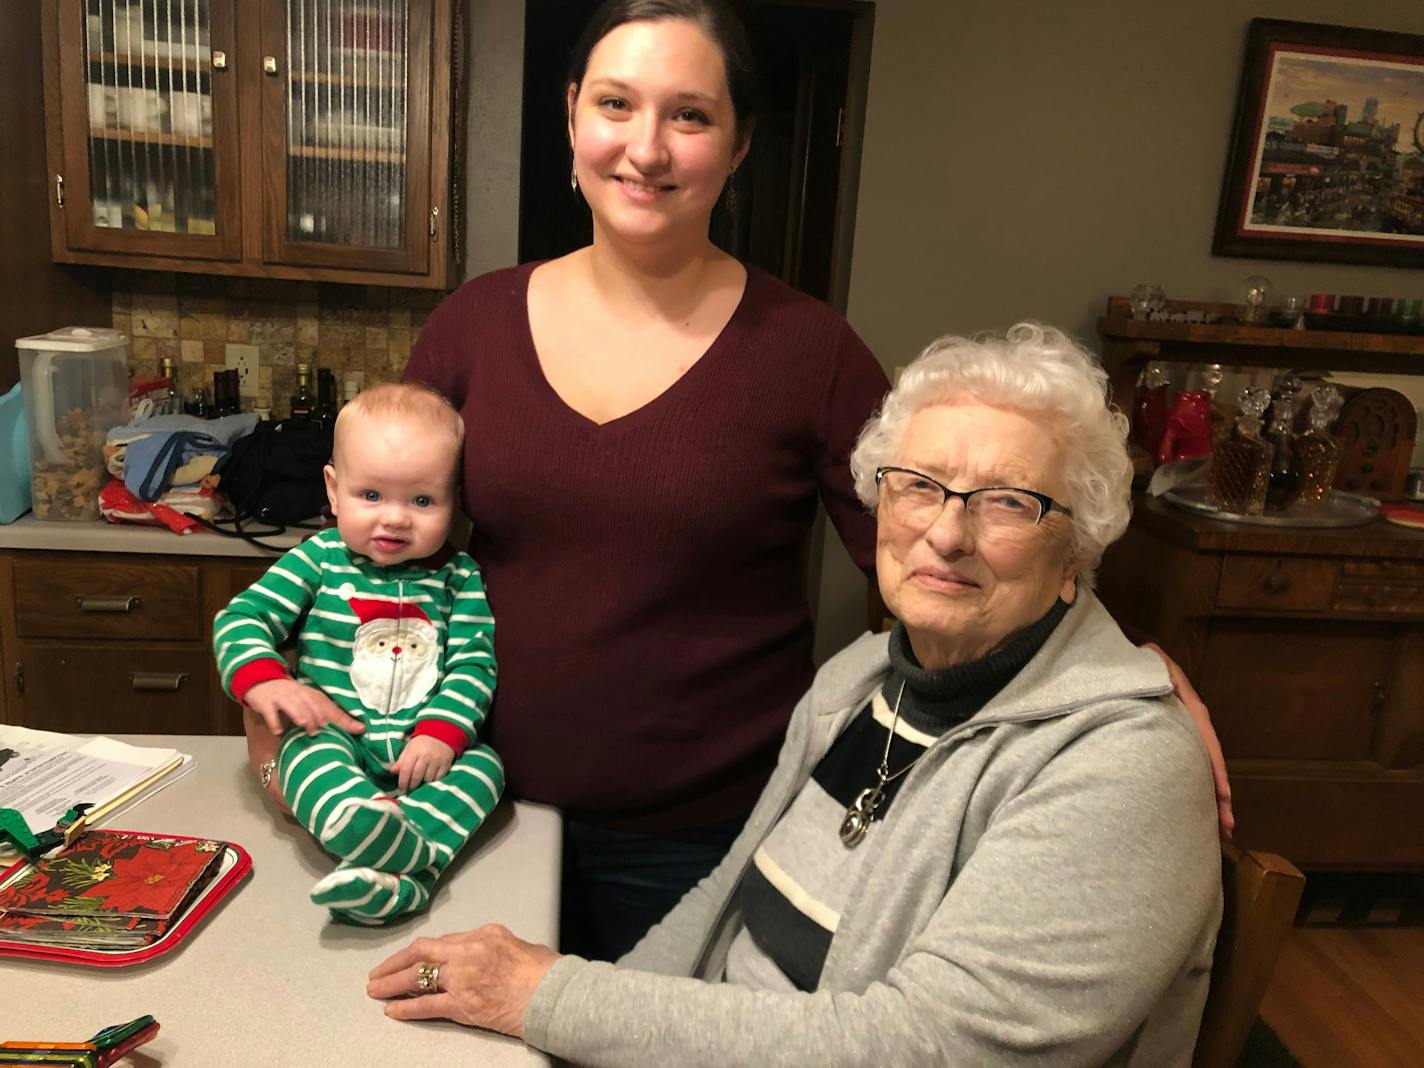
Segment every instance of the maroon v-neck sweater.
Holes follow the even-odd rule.
[[[843,318],[753,267],[736,312],[705,354],[669,390],[630,414],[600,426],[567,407],[544,378],[530,334],[526,297],[532,263],[479,277],[464,285],[433,313],[415,348],[405,378],[432,384],[452,400],[466,421],[465,498],[474,529],[469,548],[483,572],[493,613],[499,674],[488,739],[505,762],[509,785],[519,795],[612,827],[655,831],[694,827],[747,813],[771,771],[791,710],[810,682],[812,633],[803,587],[803,551],[819,494],[856,563],[873,572],[874,524],[855,498],[847,460],[855,437],[889,386],[880,366]]]

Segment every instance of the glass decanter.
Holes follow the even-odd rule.
[[[1330,494],[1344,449],[1329,431],[1338,401],[1338,393],[1332,386],[1324,385],[1315,388],[1311,393],[1313,405],[1309,413],[1310,428],[1296,440],[1296,448],[1300,465],[1299,501],[1312,504],[1323,502]]]
[[[1189,372],[1189,388],[1191,388],[1191,379],[1196,378],[1196,387],[1205,392],[1208,398],[1211,427],[1211,439],[1213,447],[1230,433],[1233,426],[1233,420],[1217,406],[1217,394],[1224,376],[1222,365],[1215,363],[1200,366]]]
[[[1263,415],[1269,403],[1269,391],[1256,387],[1248,387],[1242,391],[1238,404],[1239,412],[1234,430],[1214,447],[1208,478],[1207,501],[1214,507],[1233,513],[1257,515],[1263,513],[1274,451],[1274,447],[1260,436]]]
[[[1274,510],[1284,510],[1294,503],[1298,494],[1301,475],[1301,467],[1294,442],[1294,408],[1293,393],[1281,392],[1272,405],[1272,420],[1264,437],[1272,445],[1273,454],[1266,498],[1267,506]]]
[[[1132,422],[1132,438],[1150,456],[1156,456],[1166,429],[1168,417],[1168,404],[1167,393],[1169,378],[1166,368],[1160,363],[1153,362],[1146,365],[1138,380]]]

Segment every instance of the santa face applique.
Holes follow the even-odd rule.
[[[389,714],[422,705],[437,686],[439,654],[437,630],[421,608],[414,604],[352,597],[347,601],[361,622],[355,634],[350,675],[351,681],[364,706],[370,710]]]

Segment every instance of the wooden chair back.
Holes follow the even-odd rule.
[[[1222,853],[1224,910],[1214,954],[1210,989],[1201,1024],[1193,1062],[1196,1068],[1235,1068],[1293,921],[1305,882],[1303,874],[1281,856],[1224,845]]]

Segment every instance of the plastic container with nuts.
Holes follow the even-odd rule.
[[[21,338],[16,342],[29,431],[34,516],[40,520],[95,520],[99,518],[98,493],[106,478],[102,450],[108,430],[127,421],[127,337],[111,329],[71,327],[43,335]]]

